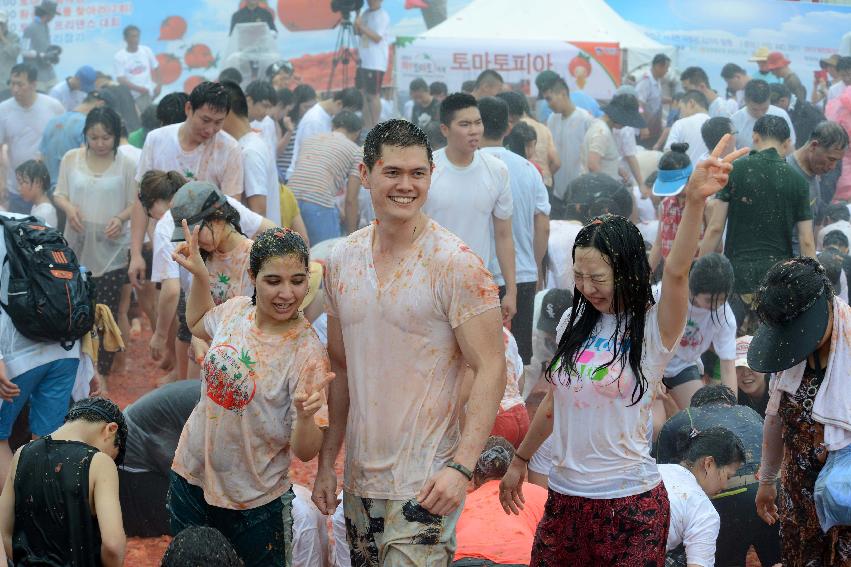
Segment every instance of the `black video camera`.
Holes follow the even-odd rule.
[[[344,20],[350,20],[352,12],[359,12],[362,8],[364,4],[364,0],[331,0],[331,7],[332,11],[340,13]]]

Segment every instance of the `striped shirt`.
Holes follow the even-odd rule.
[[[362,160],[362,149],[340,132],[318,134],[305,140],[299,152],[293,174],[288,185],[297,199],[330,208],[336,206],[335,198],[345,190],[349,176],[359,176],[358,167]]]

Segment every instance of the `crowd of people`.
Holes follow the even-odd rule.
[[[0,286],[0,514],[1,554],[15,565],[122,565],[128,536],[174,536],[161,565],[284,566],[744,565],[749,551],[765,566],[851,565],[851,525],[826,525],[825,516],[850,516],[831,466],[851,445],[849,292],[851,56],[830,56],[809,92],[782,53],[758,50],[754,76],[732,61],[720,72],[728,90],[716,93],[705,70],[694,65],[674,74],[670,57],[659,53],[641,77],[628,77],[609,101],[597,101],[549,70],[536,76],[537,99],[489,69],[454,93],[443,82],[412,81],[406,106],[383,97],[387,17],[379,0],[370,0],[354,23],[364,54],[356,85],[321,97],[307,84],[293,85],[293,66],[282,60],[253,82],[231,67],[187,93],[162,94],[152,75],[158,63],[130,25],[110,76],[87,65],[59,83],[33,39],[6,67],[10,89],[0,107],[0,142],[5,147],[0,260],[15,253],[12,222],[60,232],[94,292],[97,316],[93,331],[72,342],[35,340],[6,307],[22,289],[4,262]],[[145,319],[152,330],[146,350],[161,372],[158,387],[122,410],[109,399],[110,375],[135,370],[125,348],[142,337]],[[312,488],[294,484],[289,475],[292,458],[319,463]],[[251,1],[233,22],[266,21]],[[45,28],[57,6],[45,0],[37,9]],[[343,453],[343,479],[334,470]]]

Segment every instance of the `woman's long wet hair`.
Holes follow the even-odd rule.
[[[724,305],[719,300],[723,297],[728,297],[732,293],[734,282],[734,273],[730,261],[720,253],[711,253],[696,260],[692,265],[689,275],[689,287],[692,297],[705,293],[710,295],[711,317],[713,324],[720,325],[717,310]]]
[[[574,261],[577,248],[593,248],[599,251],[613,269],[614,289],[612,304],[616,321],[614,334],[610,338],[614,347],[611,360],[601,366],[606,369],[617,361],[621,367],[621,373],[628,363],[636,379],[631,398],[633,405],[640,401],[648,388],[648,382],[641,367],[644,337],[644,329],[647,311],[654,303],[650,281],[651,275],[644,240],[638,228],[622,216],[607,214],[595,218],[580,230],[576,238],[573,250]],[[558,374],[560,382],[564,385],[570,385],[572,376],[577,374],[577,359],[598,324],[601,314],[578,290],[574,290],[572,309],[568,323],[559,343],[557,350],[546,372],[546,379],[552,383],[554,374]]]
[[[268,229],[257,235],[251,248],[249,260],[249,271],[256,280],[264,264],[269,260],[276,257],[294,256],[305,268],[309,273],[309,250],[303,238],[296,232],[288,228],[277,227]],[[255,292],[252,298],[252,304],[256,306],[256,285]]]

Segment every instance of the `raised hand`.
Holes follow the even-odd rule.
[[[733,167],[732,162],[748,153],[751,148],[743,148],[728,154],[725,158],[720,158],[721,153],[733,139],[732,134],[726,134],[718,143],[712,152],[709,158],[698,163],[693,172],[684,191],[687,198],[698,200],[704,200],[720,191],[727,184],[729,175]]]
[[[326,387],[335,378],[335,374],[331,372],[327,372],[324,379],[320,383],[313,385],[307,385],[303,392],[297,392],[294,397],[294,402],[298,419],[305,419],[312,418],[321,408],[325,402],[324,392]]]
[[[198,241],[198,237],[200,230],[200,225],[196,226],[191,233],[184,218],[182,225],[184,233],[185,241],[179,244],[172,256],[177,263],[195,276],[204,278],[208,277],[208,270],[201,256]]]

